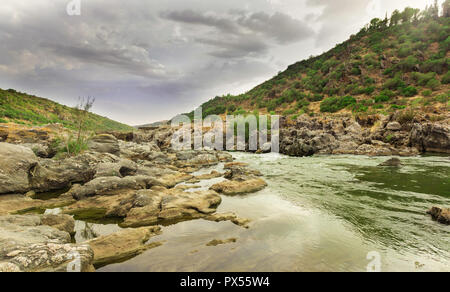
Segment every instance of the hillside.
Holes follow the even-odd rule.
[[[444,3],[444,13],[440,16],[438,6],[432,6],[423,11],[407,7],[403,12],[395,11],[390,19],[374,19],[356,35],[352,35],[350,39],[324,54],[290,65],[288,69],[246,93],[237,96],[229,95],[214,98],[202,105],[204,116],[215,114],[219,115],[230,114],[280,114],[295,119],[300,115],[305,114],[312,116],[333,114],[339,112],[356,115],[380,114],[388,114],[404,109],[427,112],[449,113],[450,75],[448,71],[449,63],[450,36],[449,0]]]
[[[12,89],[6,90],[0,89],[0,124],[12,122],[17,124],[30,125],[41,125],[53,123],[59,123],[70,129],[77,129],[77,109],[62,105],[46,99],[18,92]],[[129,131],[134,129],[129,126],[89,112],[86,119],[86,129],[94,131]]]

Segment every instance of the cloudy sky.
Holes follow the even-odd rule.
[[[92,96],[97,99],[93,111],[116,120],[133,125],[141,124],[170,118],[179,113],[191,111],[203,102],[217,95],[242,93],[283,70],[290,64],[328,50],[346,39],[374,17],[384,17],[385,13],[408,6],[422,8],[434,1],[430,0],[184,0],[81,0],[81,16],[68,16],[66,9],[71,0],[0,0],[0,88],[11,88],[51,99],[73,107],[80,96]]]

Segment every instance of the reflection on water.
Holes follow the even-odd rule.
[[[321,156],[305,158],[294,158],[277,155],[255,155],[235,153],[237,160],[247,162],[262,172],[269,184],[268,188],[255,194],[233,197],[224,197],[218,212],[233,211],[242,217],[252,219],[250,229],[244,229],[227,222],[218,223],[199,220],[185,222],[163,228],[163,233],[150,241],[165,241],[163,245],[126,262],[105,267],[100,271],[365,271],[368,263],[367,252],[376,251],[382,255],[382,271],[450,271],[450,256],[449,227],[433,222],[425,212],[433,205],[450,207],[450,160],[446,157],[426,157],[402,158],[404,168],[381,168],[376,166],[388,158],[373,158],[358,156]],[[237,242],[213,247],[205,246],[211,240],[237,238]],[[202,188],[208,188],[208,182],[202,182]]]

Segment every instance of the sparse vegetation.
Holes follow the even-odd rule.
[[[59,104],[50,100],[22,93],[12,89],[6,90],[0,89],[0,123],[5,123],[12,122],[20,124],[35,126],[43,125],[53,123],[60,123],[65,127],[72,130],[77,131],[79,127],[79,118],[80,110]],[[94,131],[133,131],[132,127],[122,124],[101,116],[88,112],[84,118],[84,126],[85,130]]]
[[[257,108],[261,112],[288,115],[307,113],[311,115],[322,113],[334,113],[348,107],[355,113],[395,111],[407,108],[409,103],[400,99],[405,98],[412,98],[420,94],[429,97],[447,92],[450,81],[448,52],[450,48],[450,20],[447,14],[440,16],[436,5],[432,5],[423,11],[407,7],[404,11],[395,11],[390,18],[380,19],[376,18],[348,40],[322,55],[293,64],[284,71],[246,93],[237,96],[229,95],[214,98],[203,105],[204,114],[223,114],[227,111],[232,112],[241,111],[250,112]],[[437,102],[437,98],[430,98],[422,106],[430,106]],[[310,105],[310,103],[320,103],[320,107]],[[447,0],[444,5],[449,5]]]

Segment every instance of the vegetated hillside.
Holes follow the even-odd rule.
[[[343,111],[359,115],[382,113],[386,114],[407,108],[417,111],[429,112],[431,108],[447,115],[449,108],[449,90],[450,76],[448,69],[450,62],[449,56],[450,42],[450,0],[444,3],[444,13],[440,16],[437,4],[422,11],[418,9],[406,8],[403,12],[395,11],[390,19],[374,19],[356,35],[352,35],[348,41],[338,45],[327,53],[296,63],[275,77],[244,94],[236,96],[229,95],[215,98],[202,105],[204,115],[242,114],[253,113],[258,114],[277,113],[294,119],[300,114],[321,115]]]
[[[77,115],[78,109],[73,108],[59,104],[50,100],[18,92],[12,89],[6,90],[0,89],[0,123],[14,123],[28,125],[41,125],[53,123],[61,123],[67,128],[72,129],[76,129],[78,120]],[[134,128],[109,119],[89,112],[86,119],[86,129],[94,131],[129,131]]]

